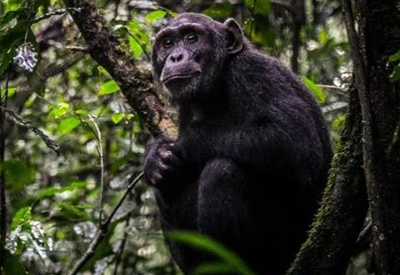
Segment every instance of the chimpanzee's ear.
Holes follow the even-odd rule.
[[[228,54],[233,54],[239,52],[243,47],[243,39],[244,35],[239,25],[234,19],[230,18],[224,22],[224,24],[227,28],[228,34],[228,43],[227,48]]]

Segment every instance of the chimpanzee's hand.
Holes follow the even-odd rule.
[[[160,138],[153,142],[149,147],[146,154],[145,160],[144,171],[144,175],[147,182],[153,186],[160,189],[165,188],[168,184],[170,182],[178,179],[180,172],[182,168],[182,163],[180,151],[176,143],[170,139]]]

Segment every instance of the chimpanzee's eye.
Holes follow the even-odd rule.
[[[196,33],[195,32],[191,32],[185,36],[185,41],[190,43],[194,43],[197,42],[198,38]]]
[[[173,41],[172,39],[167,37],[168,38],[163,39],[162,44],[164,48],[171,48],[173,45]]]

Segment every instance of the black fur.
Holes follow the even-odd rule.
[[[331,150],[328,133],[319,108],[313,97],[300,81],[278,61],[255,50],[231,18],[222,24],[202,15],[186,13],[173,20],[163,28],[157,36],[153,48],[153,66],[155,78],[163,85],[179,109],[179,135],[178,140],[160,139],[150,144],[145,161],[145,176],[148,182],[155,187],[164,230],[190,230],[209,235],[235,251],[260,275],[279,275],[285,272],[305,238],[323,188],[326,181],[331,158]],[[188,275],[192,269],[208,257],[195,250],[170,241],[170,249],[174,258],[183,271]],[[196,41],[189,34],[194,23],[201,27]]]

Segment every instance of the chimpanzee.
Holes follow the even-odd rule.
[[[293,73],[276,60],[257,51],[245,37],[237,22],[230,18],[222,24],[206,16],[193,13],[184,13],[169,22],[156,35],[152,52],[152,63],[155,78],[168,93],[171,101],[179,109],[179,136],[176,140],[161,138],[153,142],[147,150],[145,161],[145,177],[148,183],[155,187],[157,200],[161,212],[163,229],[193,231],[210,236],[235,252],[247,262],[253,270],[261,275],[281,275],[286,271],[303,241],[317,207],[321,192],[326,181],[332,155],[328,132],[319,108],[311,94]],[[197,250],[169,240],[169,246],[173,257],[184,273],[189,274],[194,267],[210,259]]]

